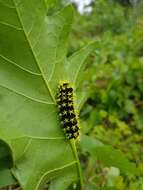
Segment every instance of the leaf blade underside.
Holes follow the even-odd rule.
[[[1,45],[0,48],[0,98],[1,106],[0,111],[1,115],[0,120],[0,138],[5,140],[12,148],[15,166],[12,170],[15,177],[17,178],[23,189],[37,189],[41,186],[42,176],[48,174],[47,181],[51,178],[51,172],[54,179],[60,171],[72,164],[76,166],[76,161],[70,147],[69,143],[65,141],[63,134],[59,127],[59,122],[57,118],[55,102],[49,85],[47,72],[51,73],[52,67],[54,66],[53,57],[48,51],[51,47],[55,54],[59,53],[57,46],[59,37],[61,37],[61,29],[64,15],[67,9],[72,11],[70,7],[66,8],[60,13],[51,19],[46,16],[46,7],[43,1],[20,1],[16,0],[10,1],[4,1],[0,0],[0,23],[1,27],[0,32],[1,35],[0,40]],[[76,176],[76,167],[73,167],[73,175]],[[57,22],[61,23],[60,29],[56,26]],[[66,56],[65,49],[64,49],[62,57]],[[55,44],[49,42],[52,37]],[[67,154],[65,159],[62,158],[63,154]],[[54,61],[59,60],[58,55]],[[58,39],[54,39],[55,34]],[[68,25],[65,29],[69,30]],[[51,27],[49,31],[48,25]],[[58,158],[60,162],[56,162]]]
[[[12,168],[12,172],[19,182],[24,190],[31,190],[40,189],[43,184],[51,180],[56,184],[59,179],[64,177],[64,180],[72,183],[73,179],[78,181],[77,160],[74,155],[70,144],[65,138],[60,126],[57,113],[57,109],[55,103],[55,98],[56,88],[59,81],[64,79],[64,73],[66,78],[66,73],[65,68],[67,48],[67,41],[73,18],[73,10],[71,6],[68,6],[54,16],[47,16],[47,7],[44,0],[0,0],[0,85],[0,139],[3,139],[11,148],[14,160],[14,167]]]

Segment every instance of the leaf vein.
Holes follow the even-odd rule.
[[[14,6],[10,6],[2,1],[0,0],[0,3],[4,5],[3,6],[7,7],[11,9],[15,9],[15,7]]]
[[[15,29],[21,31],[19,30],[23,31],[23,29],[21,28],[6,22],[0,21],[0,24],[3,25],[10,27],[10,28]]]
[[[33,75],[41,76],[41,74],[40,73],[36,73],[24,68],[25,67],[23,67],[19,65],[15,62],[8,58],[0,54],[0,57],[4,60],[10,63],[24,71],[29,73]]]
[[[40,179],[36,186],[35,190],[38,190],[38,188],[40,184],[41,183],[43,178],[50,173],[55,172],[59,170],[62,170],[73,165],[77,163],[77,161],[74,161],[69,163],[65,165],[64,165],[61,167],[51,170],[49,170],[49,171],[44,173],[42,177]]]
[[[7,87],[0,84],[0,87],[4,88],[15,93],[15,94],[23,96],[23,97],[35,102],[48,105],[53,105],[56,103],[50,102],[43,101],[35,98],[33,98],[31,97],[19,92]]]

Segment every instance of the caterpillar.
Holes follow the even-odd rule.
[[[59,115],[61,123],[61,125],[65,134],[68,139],[77,139],[79,135],[79,129],[77,115],[74,106],[74,94],[73,89],[69,83],[68,82],[64,82],[59,85],[57,96],[57,102]]]

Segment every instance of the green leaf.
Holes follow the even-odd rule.
[[[117,188],[115,187],[105,187],[97,189],[98,190],[117,190]]]
[[[67,80],[67,70],[65,70],[67,62],[66,53],[67,55],[67,40],[71,27],[73,15],[73,8],[68,6],[58,13],[52,16],[47,16],[47,6],[44,0],[0,0],[0,87],[0,139],[6,142],[11,149],[14,162],[14,166],[12,169],[13,174],[21,185],[23,190],[31,190],[40,189],[46,183],[53,180],[55,184],[58,184],[59,179],[63,179],[66,175],[66,180],[71,182],[79,179],[79,166],[78,159],[69,141],[65,139],[63,132],[60,127],[55,101],[55,97],[57,86],[60,80]],[[79,63],[81,68],[86,57],[85,55],[83,60],[82,56],[71,63],[76,65]],[[83,51],[87,56],[91,48],[87,48]],[[70,72],[74,72],[71,70],[68,75],[72,76]],[[79,73],[75,74],[77,78]]]
[[[114,187],[107,187],[99,188],[94,184],[96,183],[88,183],[85,188],[85,190],[118,190]]]
[[[87,182],[85,189],[86,190],[97,190],[96,186],[94,184],[88,183]]]
[[[89,93],[86,91],[82,91],[81,93],[81,91],[77,89],[76,93],[77,107],[78,110],[81,110],[84,104],[88,98],[89,97]]]
[[[0,141],[0,187],[3,187],[14,184],[15,182],[16,184],[16,181],[12,174],[10,169],[9,168],[13,167],[13,161],[11,148],[8,145],[8,144],[1,140]]]
[[[0,170],[0,188],[5,187],[9,185],[15,184],[16,182],[16,181],[12,174],[11,175],[11,171],[8,169],[4,169]]]
[[[95,42],[94,42],[92,43],[91,43],[85,47],[81,49],[68,58],[66,66],[67,74],[68,72],[68,77],[69,81],[71,81],[73,85],[77,86],[80,78],[83,73],[83,71],[85,67],[86,63],[85,61],[89,54],[94,50],[95,46]]]
[[[104,145],[98,141],[90,137],[86,136],[82,136],[81,141],[81,146],[83,150],[84,151],[89,152],[93,158],[97,159],[101,161],[107,166],[112,166],[116,167],[120,169],[122,173],[131,174],[136,174],[137,172],[137,170],[135,164],[130,162],[123,153],[119,150],[113,148],[113,147],[106,145]]]
[[[50,185],[50,186],[49,190],[53,190],[57,189],[60,190],[65,190],[69,187],[71,183],[75,181],[77,179],[73,176],[72,171],[72,166],[69,171],[68,171],[66,176],[64,176],[52,181]]]
[[[13,162],[12,153],[10,148],[4,141],[0,140],[0,170],[6,168],[11,168],[13,166]]]
[[[58,2],[58,0],[45,0],[48,10],[54,7]]]

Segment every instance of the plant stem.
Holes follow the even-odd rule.
[[[80,190],[83,190],[83,178],[81,168],[80,161],[78,156],[77,149],[75,143],[76,142],[73,138],[71,141],[70,139],[70,145],[71,143],[72,150],[77,161],[77,168],[79,177],[80,185]]]

